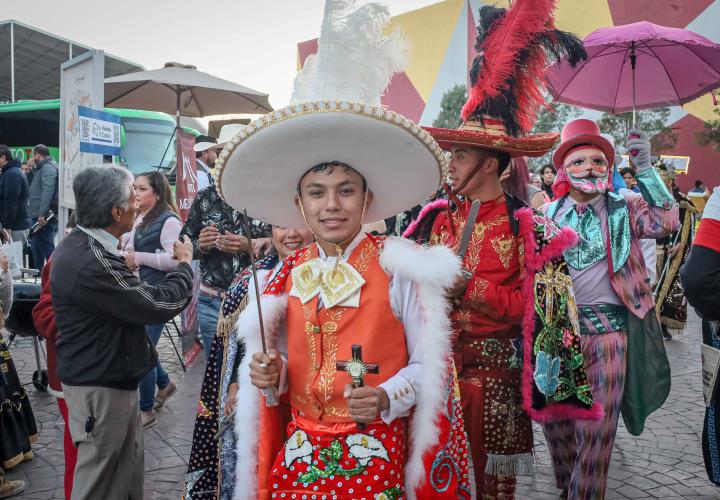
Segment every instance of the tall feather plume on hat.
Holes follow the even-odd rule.
[[[390,23],[390,12],[384,5],[373,3],[362,5],[356,0],[327,0],[318,45],[317,53],[308,57],[301,72],[295,78],[291,102],[295,103],[320,100],[332,100],[358,102],[380,106],[380,100],[393,75],[404,70],[407,64],[408,44],[398,29],[386,36],[382,35]]]
[[[515,0],[509,9],[487,6],[480,8],[480,20],[475,46],[476,54],[470,72],[471,87],[469,98],[462,110],[461,116],[464,121],[475,119],[481,121],[484,116],[491,116],[504,122],[508,134],[517,137],[528,133],[532,128],[539,110],[545,103],[543,95],[546,68],[555,61],[563,59],[573,66],[588,57],[582,42],[576,35],[556,29],[554,23],[554,11],[557,0]]]

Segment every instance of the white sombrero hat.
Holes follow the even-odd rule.
[[[230,123],[222,126],[217,141],[218,147],[223,147],[235,137],[239,133],[245,129],[246,124],[240,123]]]
[[[403,62],[405,44],[396,32],[384,39],[381,35],[389,20],[388,10],[377,4],[368,4],[348,14],[336,5],[336,0],[328,0],[316,57],[311,56],[296,79],[293,99],[295,103],[255,120],[226,144],[216,163],[216,174],[218,190],[227,203],[238,209],[247,209],[250,216],[271,224],[288,227],[304,227],[304,220],[293,202],[301,177],[314,166],[334,161],[349,165],[363,176],[376,197],[365,213],[365,221],[381,220],[413,207],[437,189],[447,160],[441,149],[431,136],[412,121],[380,105],[380,96]]]

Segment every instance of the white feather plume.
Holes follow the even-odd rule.
[[[317,53],[308,57],[303,68],[295,78],[291,102],[296,103],[319,100],[344,100],[379,105],[381,97],[395,73],[403,71],[407,64],[407,43],[398,29],[387,36],[382,36],[390,21],[389,10],[383,5],[374,3],[358,6],[358,0],[326,0],[324,15]]]

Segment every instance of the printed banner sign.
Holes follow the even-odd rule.
[[[121,155],[121,122],[120,117],[109,113],[82,106],[78,106],[78,116],[80,123],[80,152],[117,156]]]
[[[179,128],[177,132],[176,177],[176,198],[177,204],[182,220],[186,222],[190,207],[197,194],[197,170],[194,151],[195,137],[191,134]]]
[[[82,108],[89,108],[99,112],[102,108],[104,100],[104,54],[100,51],[89,51],[61,64],[61,90],[59,144],[59,206],[68,209],[75,209],[74,193],[72,187],[75,176],[87,167],[102,164],[102,155],[85,152],[81,143],[81,118],[78,114]],[[59,226],[64,228],[68,211],[64,209],[60,215]],[[60,238],[65,231],[61,231]]]

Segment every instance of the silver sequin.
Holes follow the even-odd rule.
[[[576,270],[582,270],[589,267],[605,258],[607,254],[605,243],[602,232],[601,222],[597,214],[592,206],[589,204],[581,215],[577,213],[576,206],[569,209],[563,216],[560,222],[560,226],[568,226],[575,230],[579,236],[579,240],[576,246],[565,251],[564,256],[567,263]]]

